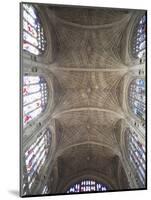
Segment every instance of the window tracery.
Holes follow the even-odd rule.
[[[23,4],[23,49],[30,53],[35,54],[33,55],[38,55],[44,52],[45,50],[46,42],[44,34],[44,31],[42,25],[35,8],[32,5],[28,4]]]
[[[77,183],[70,187],[67,191],[67,193],[77,193],[86,192],[101,191],[107,191],[107,186],[104,185],[104,184],[96,182],[95,180],[87,179],[85,180],[83,180]]]
[[[130,85],[129,90],[128,99],[130,107],[133,113],[139,118],[144,121],[145,121],[145,108],[146,110],[145,105],[145,80],[141,79],[136,79],[132,81]]]
[[[41,113],[45,110],[47,104],[48,98],[47,84],[44,78],[39,76],[24,76],[23,79],[23,85],[24,83],[23,90],[23,120],[24,126],[28,124],[31,120],[35,118]]]
[[[144,14],[139,21],[137,25],[137,27],[134,38],[133,45],[133,54],[135,58],[141,58],[139,59],[145,58],[146,41],[146,17]]]
[[[135,170],[139,178],[139,179],[144,186],[145,183],[145,173],[146,167],[145,162],[145,147],[140,141],[137,134],[133,131],[133,132],[129,129],[126,130],[127,142],[128,154],[130,162]]]
[[[29,190],[31,188],[34,182],[46,160],[48,153],[49,147],[51,144],[51,134],[50,129],[46,128],[42,133],[40,133],[35,141],[26,151],[25,154],[25,163],[27,172],[28,186]]]

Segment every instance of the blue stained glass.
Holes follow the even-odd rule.
[[[133,132],[129,129],[127,129],[126,132],[127,136],[127,140],[128,146],[127,145],[129,155],[129,159],[132,165],[140,180],[142,185],[146,184],[145,183],[145,168],[146,170],[145,161],[145,149],[144,145],[140,142],[138,135],[134,132]]]
[[[130,107],[133,113],[142,120],[144,121],[145,119],[145,80],[141,79],[136,79],[132,81],[129,87],[129,94],[128,99]]]
[[[85,180],[81,181],[77,183],[70,187],[67,191],[67,193],[75,193],[86,192],[101,191],[107,191],[108,189],[109,188],[105,185],[94,180]]]
[[[145,54],[146,40],[146,19],[145,14],[144,17],[143,15],[137,25],[137,29],[134,36],[133,47],[132,45],[133,53],[134,57],[139,58],[145,58]]]

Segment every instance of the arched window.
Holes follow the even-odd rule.
[[[39,76],[24,76],[23,79],[23,85],[24,83],[23,90],[23,120],[24,126],[30,122],[30,121],[36,117],[42,112],[45,110],[47,104],[48,96],[47,86],[46,82],[44,78]]]
[[[145,57],[146,40],[146,16],[144,16],[146,15],[142,16],[137,25],[137,26],[134,38],[132,39],[134,39],[133,44],[133,54],[135,58],[141,58]]]
[[[38,55],[45,51],[45,47],[46,41],[44,37],[44,33],[42,25],[35,9],[32,5],[28,4],[23,4],[23,49],[35,55]]]
[[[96,182],[95,180],[87,179],[85,180],[83,180],[77,183],[76,183],[67,190],[67,193],[77,193],[86,192],[101,191],[107,191],[107,186],[104,185],[104,184]]]
[[[51,134],[50,129],[46,129],[40,134],[39,135],[33,144],[26,150],[25,155],[25,162],[27,171],[28,181],[28,185],[29,189],[30,189],[36,178],[36,177],[39,173],[41,168],[44,164],[48,154],[48,150],[51,143],[51,139],[52,135]]]
[[[143,144],[139,141],[138,135],[134,132],[133,132],[129,129],[126,130],[127,144],[128,154],[130,162],[135,170],[135,171],[137,174],[142,185],[146,184],[145,183],[145,172],[146,168],[145,163],[145,148]]]
[[[132,81],[130,85],[129,90],[128,98],[130,107],[133,113],[142,120],[145,120],[145,81],[141,79],[136,79]]]

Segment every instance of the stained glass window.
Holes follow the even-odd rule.
[[[129,88],[129,93],[128,97],[129,101],[129,104],[133,113],[142,120],[145,120],[145,81],[141,79],[136,79],[132,81]]]
[[[134,57],[138,58],[142,58],[145,57],[146,40],[146,16],[144,16],[146,15],[142,16],[137,25],[137,27],[134,38],[133,47],[133,53]]]
[[[44,35],[44,31],[42,25],[35,9],[32,5],[28,4],[23,4],[23,49],[35,55],[38,55],[42,53],[45,49],[46,41]]]
[[[40,171],[41,168],[44,164],[48,154],[48,150],[51,143],[51,133],[49,129],[46,129],[40,134],[39,135],[33,144],[26,150],[25,155],[25,160],[27,172],[28,178],[28,185],[29,189],[30,189]]]
[[[77,183],[70,187],[67,191],[67,193],[79,193],[86,192],[101,191],[107,191],[107,186],[103,185],[105,184],[99,183],[94,180],[86,179],[88,180],[83,180]]]
[[[36,117],[45,110],[46,104],[47,106],[48,95],[47,88],[47,84],[44,78],[39,76],[24,76],[23,79],[23,85],[24,83],[23,90],[23,120],[24,126],[30,122],[30,121]]]
[[[128,129],[126,130],[127,136],[128,152],[129,159],[139,178],[139,179],[144,186],[145,182],[145,167],[146,169],[145,162],[145,148],[143,144],[139,141],[138,135],[134,132],[130,131],[130,129]]]

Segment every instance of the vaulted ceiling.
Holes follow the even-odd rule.
[[[127,187],[128,187],[127,179],[125,173],[126,172],[123,172],[121,177],[120,170],[122,169],[120,160],[119,159],[111,150],[105,147],[99,145],[91,144],[87,143],[89,144],[79,144],[78,146],[74,146],[71,148],[66,150],[62,155],[63,156],[58,157],[58,178],[59,176],[58,192],[66,192],[67,188],[77,179],[81,179],[83,177],[95,179],[108,185],[109,189],[118,189],[123,187],[123,189]],[[127,183],[124,186],[123,182]],[[117,166],[121,166],[118,169]],[[118,183],[122,183],[121,185]]]
[[[58,67],[73,68],[80,68],[89,69],[97,68],[102,69],[119,68],[123,67],[120,54],[121,52],[121,41],[125,30],[128,24],[133,12],[113,10],[111,9],[106,12],[106,9],[101,10],[95,9],[86,9],[60,8],[56,8],[48,11],[49,18],[53,27],[55,35],[58,53],[56,57],[56,60]]]
[[[54,107],[52,117],[58,120],[63,131],[61,141],[62,145],[58,145],[58,148],[62,148],[63,143],[64,145],[81,142],[88,141],[102,142],[103,143],[106,141],[110,147],[111,143],[115,145],[116,143],[115,139],[113,136],[113,129],[116,122],[121,118],[123,114],[118,95],[121,93],[120,87],[118,87],[121,83],[120,81],[122,77],[120,74],[114,72],[110,73],[106,72],[102,73],[102,72],[97,73],[95,72],[61,72],[56,70],[54,73],[60,87],[59,92],[54,93],[57,102]]]
[[[45,10],[48,16],[48,22],[52,29],[52,37],[55,42],[55,47],[54,63],[50,63],[50,69],[53,77],[54,93],[54,97],[55,101],[53,107],[53,111],[51,118],[55,120],[57,138],[56,157],[56,161],[58,165],[59,176],[64,180],[68,180],[79,175],[87,171],[91,174],[97,172],[101,174],[100,177],[106,177],[106,180],[111,180],[109,184],[113,185],[116,189],[121,178],[118,177],[118,170],[119,165],[122,172],[123,168],[118,156],[120,156],[120,147],[119,143],[120,133],[117,129],[120,125],[123,114],[123,110],[121,105],[122,99],[123,78],[126,72],[123,69],[129,68],[122,62],[121,54],[123,42],[122,40],[130,20],[133,14],[133,11],[118,10],[110,9],[71,8],[59,8],[54,6]],[[128,186],[126,178],[122,181]]]

